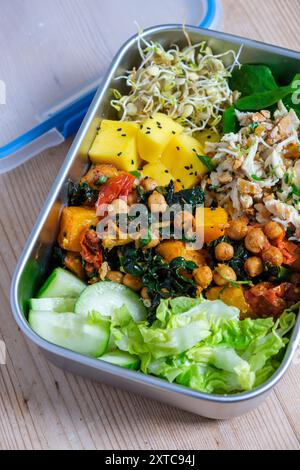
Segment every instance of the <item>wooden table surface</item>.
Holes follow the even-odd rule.
[[[0,365],[0,449],[7,449],[208,449],[299,449],[300,433],[300,365],[293,364],[283,379],[260,408],[244,416],[227,421],[211,421],[166,405],[64,372],[48,363],[36,347],[27,341],[16,325],[11,315],[9,300],[10,281],[18,258],[69,146],[66,142],[61,146],[45,152],[20,168],[0,178],[0,253],[1,259],[0,268],[0,337],[5,341],[7,349],[7,365]],[[299,19],[300,13],[300,2],[296,0],[223,0],[225,20],[222,27],[224,31],[291,48],[300,51]],[[0,42],[1,62],[10,65],[16,58],[11,56],[10,43]],[[69,24],[79,35],[88,29],[83,17],[77,14],[77,21]],[[105,36],[98,46],[104,49],[101,66],[107,65],[112,54],[111,50],[105,47]],[[21,4],[18,0],[7,1],[6,5]],[[2,139],[5,127],[2,121],[0,134]],[[36,0],[26,0],[27,7]],[[16,116],[15,127],[21,127]],[[65,5],[69,0],[60,1]]]

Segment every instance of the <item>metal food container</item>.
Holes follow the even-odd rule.
[[[50,343],[35,334],[27,322],[27,302],[36,292],[49,273],[52,247],[58,233],[60,212],[67,199],[67,184],[69,179],[78,180],[88,168],[88,152],[96,133],[101,118],[117,118],[111,106],[109,89],[113,87],[125,91],[127,86],[122,82],[114,79],[138,64],[140,60],[136,35],[122,47],[114,59],[95,97],[57,177],[50,193],[29,238],[19,261],[13,278],[11,290],[11,304],[14,318],[24,334],[42,349],[48,359],[57,366],[84,376],[132,391],[206,417],[218,419],[230,418],[247,412],[258,406],[270,392],[286,371],[293,358],[300,334],[300,316],[291,335],[290,341],[282,363],[276,373],[263,385],[250,392],[224,396],[203,393],[134,371],[127,370],[98,360],[75,353]],[[228,50],[240,51],[240,63],[262,63],[270,66],[276,78],[288,83],[300,69],[300,54],[295,52],[222,33],[187,26],[186,29],[193,43],[205,40],[215,53],[222,53]],[[186,45],[181,25],[163,25],[146,30],[142,36],[148,41],[158,41],[165,46],[175,43]]]

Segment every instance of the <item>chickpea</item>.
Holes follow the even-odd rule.
[[[186,229],[186,230],[190,228],[191,230],[193,227],[194,221],[194,217],[191,212],[185,211],[181,211],[177,213],[174,219],[174,227],[177,229],[182,229],[180,228]]]
[[[162,213],[166,212],[168,206],[165,199],[163,195],[156,191],[155,191],[149,196],[148,200],[148,204],[152,212],[157,213],[159,212]]]
[[[233,220],[229,222],[229,227],[228,227],[226,232],[229,238],[230,238],[237,241],[242,240],[246,236],[248,232],[248,228],[246,223],[244,221],[240,220]]]
[[[118,214],[121,213],[127,213],[128,211],[128,206],[125,200],[120,198],[121,199],[115,199],[109,206],[109,212],[112,213]]]
[[[145,177],[141,182],[141,185],[146,192],[154,191],[158,184],[155,179],[149,177]]]
[[[273,240],[277,238],[282,235],[283,231],[283,229],[277,222],[271,221],[265,225],[264,230],[265,235],[271,240]]]
[[[137,203],[138,199],[138,196],[136,191],[132,191],[128,196],[127,198],[127,202],[128,206],[132,206],[132,205]]]
[[[220,242],[215,248],[215,256],[217,260],[222,261],[227,261],[231,259],[234,255],[234,248],[228,243],[224,242]]]
[[[148,289],[145,287],[143,287],[140,294],[142,298],[146,300],[150,300],[150,295],[149,297]]]
[[[213,278],[213,274],[211,269],[207,266],[201,266],[193,271],[193,275],[196,283],[197,283],[197,285],[204,289],[206,289],[211,283]]]
[[[106,279],[110,280],[111,281],[116,282],[121,284],[123,281],[123,277],[124,277],[122,273],[118,271],[109,271],[106,275]]]
[[[247,259],[244,264],[244,268],[247,273],[250,277],[255,277],[259,275],[263,272],[264,268],[261,258],[257,257],[258,256],[254,256]]]
[[[135,291],[137,291],[141,290],[142,286],[142,282],[141,278],[130,274],[125,274],[124,278],[123,279],[123,284],[128,287]]]
[[[247,249],[253,253],[257,254],[261,252],[266,242],[266,238],[263,232],[260,228],[254,228],[250,230],[246,236],[245,241],[245,245]]]
[[[276,247],[272,246],[271,247],[263,251],[262,256],[263,260],[275,266],[281,266],[283,262],[283,256],[282,252]]]
[[[236,281],[237,277],[235,271],[230,267],[226,265],[222,264],[218,264],[218,267],[214,269],[213,279],[215,283],[219,286],[225,286],[230,281]]]

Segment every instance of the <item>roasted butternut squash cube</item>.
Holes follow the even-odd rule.
[[[58,242],[61,247],[66,250],[74,252],[81,252],[80,239],[83,231],[90,227],[92,225],[97,225],[98,219],[94,208],[89,208],[72,206],[70,207],[65,207],[62,213],[60,223],[60,229],[58,237]]]
[[[207,168],[196,155],[203,155],[204,151],[202,145],[194,138],[185,134],[180,135],[177,135],[172,138],[162,155],[161,161],[169,170],[177,181],[185,188],[190,188],[194,186],[198,183],[200,177],[207,173]]]
[[[163,257],[168,264],[174,259],[178,257],[182,257],[186,260],[195,262],[198,266],[202,266],[207,263],[205,263],[205,259],[203,255],[200,251],[187,248],[184,242],[177,240],[166,240],[159,244],[156,250]]]
[[[156,113],[145,121],[140,127],[137,134],[138,153],[142,159],[148,162],[155,162],[160,159],[161,155],[174,135],[179,134],[183,131],[183,127],[174,121],[173,119],[162,113]]]
[[[241,287],[233,286],[225,286],[221,287],[213,287],[207,290],[205,295],[207,299],[212,301],[219,299],[223,301],[226,305],[235,307],[240,310],[240,318],[242,319],[248,316],[251,312],[250,306],[246,302],[243,290]]]
[[[64,259],[64,263],[65,267],[71,271],[77,276],[81,279],[85,279],[85,271],[83,267],[81,262],[81,258],[79,253],[68,251],[70,252],[67,252],[65,257]]]
[[[149,163],[144,166],[142,170],[143,178],[148,177],[153,178],[157,182],[159,186],[167,186],[170,182],[170,181],[174,179],[169,170],[159,161],[158,161],[154,163]]]
[[[226,211],[220,207],[215,208],[197,208],[195,217],[196,227],[197,231],[203,230],[204,242],[209,243],[217,239],[225,234],[225,230],[228,224],[228,215]]]
[[[138,127],[137,123],[133,122],[127,122],[108,120],[102,120],[101,126],[89,152],[90,158],[93,164],[108,163],[115,165],[119,170],[130,171],[136,171],[140,165],[140,159],[138,155],[137,148],[136,139]]]

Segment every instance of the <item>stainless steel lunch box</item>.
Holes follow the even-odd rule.
[[[44,279],[48,275],[52,246],[57,236],[60,212],[67,199],[67,182],[69,178],[77,181],[88,166],[88,151],[97,131],[100,118],[115,118],[114,112],[110,105],[110,87],[126,90],[123,81],[114,79],[139,63],[137,35],[126,43],[117,54],[93,101],[81,127],[71,147],[29,238],[19,261],[13,278],[11,290],[11,306],[16,322],[27,337],[41,348],[49,360],[56,365],[80,375],[121,387],[170,404],[206,417],[219,419],[232,417],[246,413],[260,404],[286,371],[294,355],[300,334],[300,316],[293,331],[283,362],[273,377],[260,387],[250,392],[228,396],[208,395],[163,380],[125,369],[75,353],[47,342],[32,331],[26,319],[26,310],[27,300],[34,295]],[[228,50],[240,51],[240,62],[245,63],[262,63],[270,65],[278,79],[282,79],[287,83],[300,69],[300,54],[295,52],[218,32],[204,30],[194,27],[185,27],[193,43],[205,41],[211,46],[215,53],[221,54]],[[158,41],[165,45],[174,43],[187,44],[181,25],[163,25],[146,30],[142,36],[146,41]]]

